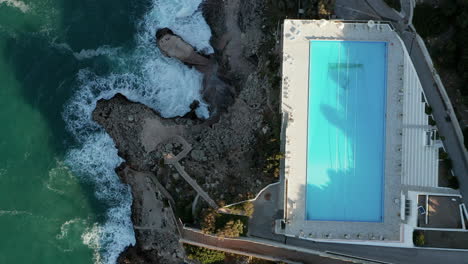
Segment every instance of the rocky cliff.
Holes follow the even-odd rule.
[[[164,119],[156,112],[141,104],[132,102],[120,94],[111,99],[99,101],[93,115],[94,120],[104,128],[113,139],[125,163],[117,171],[121,180],[131,186],[133,195],[132,218],[137,239],[137,245],[126,250],[119,259],[119,263],[180,263],[184,256],[183,249],[178,243],[177,218],[189,224],[198,225],[198,211],[208,205],[196,198],[197,194],[174,167],[164,163],[164,155],[179,153],[184,149],[177,137],[183,138],[191,147],[191,151],[179,161],[182,168],[220,205],[250,199],[267,184],[277,181],[277,161],[272,159],[279,151],[279,132],[280,122],[278,106],[280,81],[279,64],[279,17],[272,18],[274,22],[266,20],[262,13],[268,11],[268,1],[233,0],[229,1],[207,0],[202,5],[204,15],[212,30],[212,43],[216,53],[209,56],[199,54],[175,34],[161,34],[158,38],[158,45],[166,50],[165,54],[179,59],[205,73],[211,85],[204,84],[204,98],[215,110],[215,118],[200,121],[191,112],[186,117]],[[167,45],[174,41],[181,44],[175,48]],[[198,107],[195,101],[191,109]],[[220,88],[228,93],[217,92]]]

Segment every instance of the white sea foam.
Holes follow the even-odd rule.
[[[89,248],[93,249],[93,257],[94,263],[103,263],[101,256],[100,249],[101,251],[101,243],[100,245],[102,231],[99,225],[96,222],[91,228],[87,228],[85,232],[83,234],[81,238],[82,238],[83,244],[87,245]]]
[[[129,187],[120,182],[114,170],[123,160],[117,154],[117,150],[111,138],[91,119],[92,113],[99,99],[109,99],[117,93],[121,93],[131,100],[143,103],[160,112],[163,117],[172,117],[184,115],[190,110],[189,105],[195,100],[200,100],[201,106],[196,113],[201,117],[209,117],[209,112],[200,95],[202,75],[195,70],[187,67],[176,60],[164,57],[155,46],[154,38],[157,28],[169,27],[199,50],[209,53],[213,51],[209,43],[211,32],[198,8],[202,0],[153,0],[153,6],[138,24],[138,32],[135,37],[136,49],[126,54],[120,48],[109,51],[109,47],[102,47],[92,51],[74,52],[76,59],[85,59],[101,55],[121,58],[114,66],[113,73],[106,76],[99,76],[88,70],[81,70],[78,76],[79,87],[65,108],[63,115],[68,130],[75,136],[80,146],[68,152],[66,162],[81,179],[94,185],[96,197],[108,205],[105,223],[96,223],[82,235],[83,243],[95,251],[95,263],[115,263],[118,256],[126,246],[135,244],[135,240],[131,218],[131,195]]]
[[[120,252],[124,250],[126,246],[133,245],[135,241],[131,219],[131,205],[132,201],[129,187],[120,182],[114,170],[123,160],[117,155],[117,151],[111,138],[104,132],[91,133],[80,148],[72,149],[67,155],[67,160],[73,170],[85,181],[94,185],[96,197],[107,204],[109,208],[106,213],[106,222],[102,224],[95,223],[92,229],[86,231],[82,238],[84,243],[95,251],[95,263],[115,263]]]
[[[74,185],[74,176],[66,165],[63,161],[56,160],[56,165],[54,168],[50,169],[48,175],[49,175],[48,180],[44,183],[46,188],[50,190],[59,194],[64,194],[73,183]]]
[[[20,10],[25,13],[30,10],[30,7],[28,5],[21,1],[17,0],[0,0],[0,4],[5,4],[12,7],[18,8]]]
[[[65,222],[61,225],[60,232],[60,234],[56,235],[56,238],[59,239],[64,239],[68,234],[69,229],[70,231],[70,226],[71,226],[81,221],[83,221],[79,218],[76,218],[69,220]]]
[[[119,49],[121,48],[116,48],[106,45],[99,47],[96,49],[82,49],[81,51],[77,52],[72,49],[68,43],[60,43],[52,42],[51,45],[55,48],[63,51],[72,53],[74,57],[78,60],[82,60],[89,59],[99,56],[106,56],[113,59],[117,57]]]
[[[103,55],[110,56],[114,56],[117,54],[118,48],[113,48],[109,46],[105,46],[95,49],[82,50],[79,52],[75,52],[73,53],[76,59],[80,60],[89,59],[94,57]]]
[[[0,210],[0,216],[5,215],[12,216],[23,215],[27,215],[32,216],[32,213],[27,211],[13,210]]]
[[[210,44],[209,41],[211,37],[211,31],[208,25],[204,19],[201,11],[199,7],[202,1],[200,0],[154,0],[154,7],[147,14],[140,24],[141,32],[138,36],[143,43],[148,44],[148,42],[154,43],[154,37],[157,29],[165,27],[168,27],[185,40],[199,50],[208,53],[212,53],[213,49]]]

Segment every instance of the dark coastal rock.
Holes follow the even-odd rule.
[[[156,33],[156,41],[157,45],[163,54],[168,57],[174,58],[179,60],[185,64],[195,67],[199,72],[206,73],[210,71],[213,64],[209,57],[206,57],[199,53],[189,44],[179,36],[173,33],[171,29],[165,28],[161,28]]]
[[[212,41],[216,53],[208,55],[199,53],[169,29],[158,30],[156,40],[163,54],[176,59],[198,70],[204,75],[203,88],[203,98],[216,116],[210,120],[204,121],[195,118],[195,112],[200,103],[195,101],[190,106],[191,111],[183,118],[164,119],[156,112],[145,105],[133,102],[119,94],[108,100],[99,100],[92,118],[112,137],[121,157],[125,159],[125,163],[116,171],[122,181],[130,185],[133,197],[132,220],[135,226],[145,226],[153,222],[154,214],[148,213],[154,204],[167,203],[167,196],[160,191],[154,182],[147,186],[142,184],[141,177],[148,177],[159,182],[182,209],[191,209],[191,203],[197,194],[172,167],[164,165],[163,154],[169,151],[176,153],[180,147],[170,139],[176,136],[182,136],[192,147],[192,151],[180,161],[187,173],[217,202],[233,203],[252,198],[265,186],[278,180],[271,175],[262,171],[261,163],[264,158],[258,154],[268,148],[258,142],[272,142],[267,132],[262,132],[262,128],[269,127],[268,131],[273,131],[279,127],[279,123],[272,123],[268,118],[278,113],[277,109],[273,110],[270,104],[275,105],[280,93],[271,81],[277,72],[268,72],[269,57],[279,57],[272,48],[262,50],[260,44],[266,36],[261,29],[264,16],[251,10],[263,10],[263,1],[233,0],[229,1],[205,0],[202,6],[203,14],[211,28],[213,34]],[[179,234],[170,225],[165,231],[157,232],[135,228],[137,245],[129,248],[120,255],[119,263],[181,263],[180,245],[175,244]],[[166,224],[173,222],[168,211],[164,211],[155,221]],[[150,203],[144,201],[154,189],[156,200]],[[274,32],[269,31],[267,36],[275,36]],[[171,43],[176,46],[164,48]]]
[[[156,42],[158,47],[165,56],[177,59],[183,63],[196,69],[204,75],[203,84],[202,96],[205,102],[209,104],[212,117],[216,117],[220,112],[227,109],[227,107],[233,103],[234,95],[234,89],[219,77],[218,69],[218,65],[215,59],[210,55],[206,55],[199,53],[188,43],[168,28],[161,28],[156,33]]]

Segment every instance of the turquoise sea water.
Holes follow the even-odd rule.
[[[330,221],[350,221],[379,222],[383,221],[383,190],[385,147],[385,126],[387,51],[386,43],[382,42],[318,41],[310,41],[310,66],[308,123],[306,208],[307,220]]]
[[[142,102],[159,111],[166,117],[186,114],[193,99],[200,99],[201,75],[174,60],[163,58],[155,46],[153,36],[158,27],[168,26],[198,48],[207,52],[212,51],[209,41],[211,33],[199,10],[200,0],[91,0],[70,1],[62,0],[0,0],[0,125],[0,216],[0,263],[114,263],[118,255],[126,246],[135,243],[130,216],[131,197],[128,187],[120,183],[113,169],[122,162],[112,141],[91,119],[91,113],[98,99],[111,97],[119,91],[132,100]],[[203,109],[198,114],[206,116],[208,111]]]

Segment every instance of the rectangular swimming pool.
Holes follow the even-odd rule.
[[[310,46],[308,112],[307,155],[306,220],[315,221],[338,221],[383,222],[383,197],[385,150],[385,124],[387,65],[387,42],[333,41],[312,40]]]

